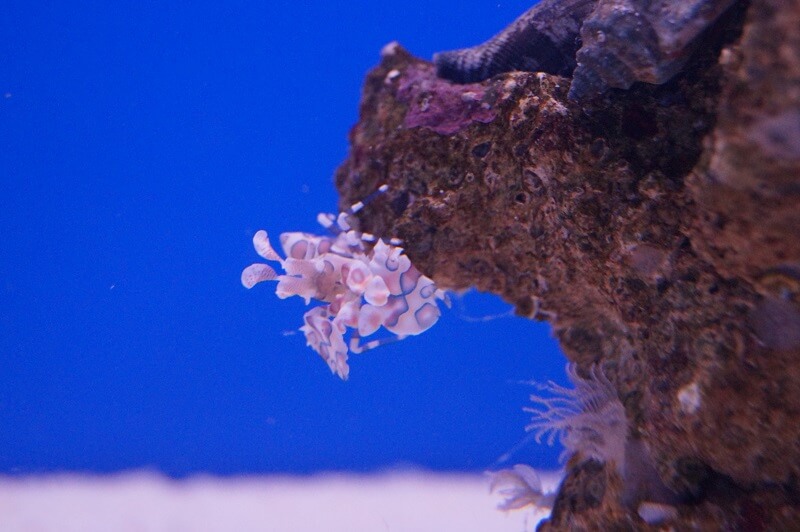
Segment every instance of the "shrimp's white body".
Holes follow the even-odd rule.
[[[304,316],[304,324],[300,329],[305,335],[308,345],[320,355],[340,378],[347,379],[349,373],[348,352],[360,353],[392,340],[398,340],[424,332],[436,323],[441,313],[437,301],[449,302],[445,292],[437,288],[433,280],[421,273],[404,253],[397,240],[384,241],[352,229],[347,216],[363,208],[364,203],[358,201],[348,212],[337,215],[322,214],[317,218],[323,226],[336,232],[334,236],[321,236],[298,232],[282,233],[279,239],[286,258],[281,257],[271,246],[266,230],[259,230],[253,238],[254,249],[263,259],[280,263],[285,273],[280,274],[267,264],[254,263],[243,270],[241,282],[248,289],[263,281],[277,281],[276,294],[281,298],[300,295],[308,305],[313,298],[327,304],[310,309]],[[360,339],[376,332],[382,325],[396,337],[361,343]],[[347,329],[354,329],[348,344],[344,339]],[[384,185],[377,192],[384,193],[389,188]],[[370,249],[364,244],[374,242]]]

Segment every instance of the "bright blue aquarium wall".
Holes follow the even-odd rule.
[[[555,468],[559,450],[530,443],[519,446],[528,416],[521,409],[534,389],[522,381],[564,380],[564,362],[547,325],[512,317],[476,321],[509,309],[492,298],[471,295],[456,303],[427,333],[350,358],[350,380],[341,382],[297,332],[305,306],[298,298],[278,300],[268,285],[245,291],[238,278],[243,267],[257,260],[250,241],[255,230],[320,232],[315,214],[337,208],[332,174],[347,154],[347,131],[356,121],[362,80],[384,44],[395,39],[416,55],[429,59],[435,51],[474,45],[498,31],[530,6],[530,1],[314,2],[199,2],[168,6],[155,2],[9,2],[0,17],[0,231],[0,473],[22,474],[65,471],[107,472],[149,467],[179,477],[195,473],[307,473],[332,470],[371,471],[407,466],[446,471],[483,471],[516,446],[510,461]]]

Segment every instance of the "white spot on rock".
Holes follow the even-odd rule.
[[[396,69],[392,69],[394,70],[389,71],[386,76],[384,80],[384,83],[388,85],[389,84],[401,75],[400,71]]]
[[[679,390],[677,395],[681,411],[687,414],[694,414],[699,408],[701,404],[701,394],[697,383],[694,382],[683,387]]]
[[[400,45],[397,41],[393,41],[385,45],[382,49],[380,53],[381,57],[386,57],[394,55],[397,51]]]

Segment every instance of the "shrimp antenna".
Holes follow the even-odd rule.
[[[386,193],[390,188],[388,184],[383,184],[365,198],[352,204],[347,210],[339,212],[337,216],[331,213],[320,213],[317,218],[318,223],[331,232],[336,235],[340,233],[349,231],[353,229],[351,221],[353,216],[377,198]],[[371,243],[376,240],[376,236],[366,233],[362,233],[362,239]],[[393,237],[388,243],[396,246],[401,245],[402,241]]]

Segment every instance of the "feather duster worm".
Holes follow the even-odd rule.
[[[537,406],[524,409],[532,414],[531,422],[525,429],[532,432],[539,443],[544,439],[550,446],[558,439],[565,449],[561,457],[575,456],[579,462],[592,460],[614,468],[623,481],[622,501],[630,508],[637,511],[642,519],[651,524],[662,523],[676,516],[674,506],[680,498],[664,484],[659,475],[646,444],[632,433],[623,405],[618,396],[616,388],[600,366],[590,366],[586,379],[579,375],[575,364],[568,364],[567,373],[574,388],[566,388],[551,382],[538,387],[549,395],[545,397],[531,395],[531,401]],[[514,493],[515,498],[520,499],[519,494]]]
[[[568,364],[567,369],[568,377],[575,387],[571,389],[562,387],[552,382],[538,387],[552,396],[546,397],[531,395],[530,400],[539,406],[523,409],[532,414],[531,422],[525,429],[533,432],[537,441],[541,444],[543,437],[551,446],[557,437],[565,449],[562,455],[562,461],[567,455],[578,454],[584,459],[594,459],[600,462],[610,462],[619,468],[624,468],[625,446],[629,433],[624,407],[619,400],[614,386],[598,366],[592,366],[587,380],[580,377],[574,364]]]

